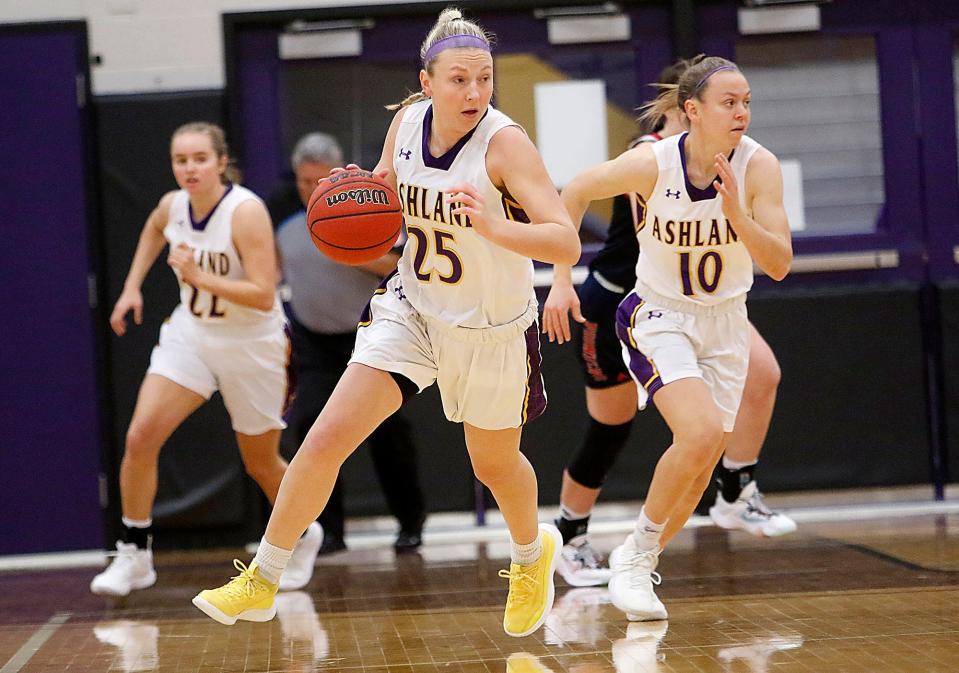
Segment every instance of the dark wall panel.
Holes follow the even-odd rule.
[[[906,286],[846,287],[759,295],[750,302],[750,316],[777,354],[783,373],[778,403],[766,447],[763,476],[766,489],[807,489],[922,483],[929,481],[925,385],[923,375],[922,339],[918,287]]]

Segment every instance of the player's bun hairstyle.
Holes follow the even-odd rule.
[[[665,113],[677,107],[685,114],[685,102],[693,98],[702,100],[701,95],[707,88],[709,79],[717,72],[727,70],[739,72],[738,66],[725,58],[700,54],[686,62],[688,66],[678,77],[675,83],[659,82],[654,85],[660,90],[657,98],[641,107],[642,112],[639,119],[641,124],[652,123],[663,117]]]
[[[486,43],[487,47],[491,46],[495,39],[494,35],[485,31],[479,24],[464,17],[460,9],[453,7],[447,7],[440,14],[436,22],[427,35],[420,48],[420,61],[428,74],[433,75],[432,67],[440,51],[427,61],[426,57],[430,47],[442,39],[462,35],[477,37]],[[416,92],[406,97],[402,102],[385,106],[389,110],[396,110],[428,98],[421,92]]]
[[[227,166],[221,178],[222,183],[232,182],[237,184],[241,182],[242,174],[235,164],[229,152],[229,148],[226,141],[225,133],[221,127],[208,122],[189,122],[177,128],[171,136],[171,141],[178,136],[187,133],[194,133],[206,135],[210,138],[212,147],[217,157],[227,157]]]

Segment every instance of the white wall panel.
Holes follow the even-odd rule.
[[[92,85],[95,95],[223,88],[225,81],[224,52],[222,41],[222,14],[229,12],[275,11],[302,8],[326,8],[369,5],[398,4],[400,0],[298,0],[0,0],[0,23],[18,23],[36,21],[82,20],[88,21],[91,54],[99,56],[102,62],[92,68]],[[440,10],[445,3],[433,3]]]

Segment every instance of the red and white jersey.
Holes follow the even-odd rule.
[[[722,199],[711,184],[707,189],[700,189],[691,184],[687,177],[684,145],[687,134],[683,132],[652,144],[659,171],[655,186],[646,202],[640,201],[640,222],[637,232],[640,252],[636,267],[637,283],[666,298],[702,305],[712,305],[747,293],[753,283],[753,260],[722,211]],[[744,135],[730,157],[730,163],[739,187],[739,198],[745,202],[745,173],[750,159],[761,145]]]
[[[201,270],[230,279],[247,279],[242,263],[233,241],[232,218],[237,206],[248,200],[260,200],[257,195],[242,186],[229,184],[225,194],[211,212],[203,220],[195,221],[187,192],[182,190],[176,193],[170,206],[168,221],[164,229],[164,235],[172,249],[183,242],[193,249],[196,264]],[[276,299],[269,312],[239,305],[183,282],[177,273],[180,289],[181,307],[199,324],[243,327],[267,323],[283,324],[282,309]]]
[[[470,183],[479,191],[488,211],[519,222],[529,222],[520,205],[493,186],[486,171],[486,155],[490,141],[496,132],[516,123],[491,106],[475,128],[440,157],[433,157],[429,150],[433,103],[426,99],[406,109],[396,135],[393,162],[408,238],[398,267],[405,296],[419,313],[449,325],[479,329],[505,324],[524,314],[534,297],[533,266],[530,259],[495,244],[476,232],[466,216],[452,215],[450,203],[442,191],[462,183]]]

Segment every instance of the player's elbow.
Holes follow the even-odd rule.
[[[262,311],[270,311],[273,307],[276,300],[276,293],[274,289],[270,288],[269,290],[264,290],[258,293],[254,301],[253,308]]]
[[[560,258],[552,263],[570,266],[575,266],[579,260],[582,252],[581,245],[578,235],[575,231],[570,231],[568,236],[559,252]]]
[[[792,256],[791,252],[766,270],[767,275],[776,281],[782,281],[787,276],[791,269]]]
[[[788,274],[788,267],[784,269],[778,269],[768,273],[767,275],[774,280],[778,282],[783,280]]]

